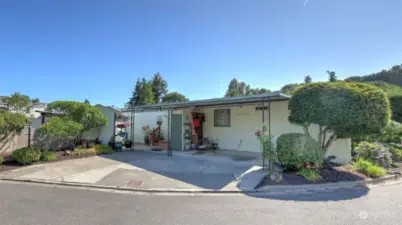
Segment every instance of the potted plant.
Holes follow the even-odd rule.
[[[151,143],[151,140],[152,130],[148,124],[147,126],[145,126],[143,127],[144,137],[144,143],[148,145],[152,144]]]
[[[126,140],[124,144],[126,148],[131,148],[133,143],[133,141],[131,140]]]
[[[114,149],[118,150],[122,150],[123,145],[122,142],[118,141],[119,142],[115,142],[114,145]]]
[[[97,141],[94,140],[90,140],[86,142],[86,148],[93,148],[95,146],[95,142]]]
[[[115,142],[114,137],[111,137],[111,138],[108,143],[108,144],[113,150],[115,147]]]

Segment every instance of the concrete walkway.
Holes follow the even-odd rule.
[[[220,156],[198,155],[189,154],[188,152],[174,152],[172,157],[168,157],[165,152],[134,151],[128,152],[115,153],[111,155],[99,156],[30,166],[15,170],[0,173],[0,178],[27,180],[33,180],[101,185],[118,187],[164,189],[180,189],[223,190],[234,191],[241,190],[249,190],[254,188],[266,174],[261,168],[256,161],[251,160],[239,161],[234,160],[230,157]]]

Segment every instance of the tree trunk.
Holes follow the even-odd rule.
[[[323,130],[321,125],[319,125],[318,141],[318,142],[320,145],[321,148],[322,146],[322,140],[323,134]]]
[[[333,133],[323,147],[323,151],[325,155],[329,147],[337,138],[337,137],[336,133]]]
[[[310,136],[309,129],[308,131],[309,125],[304,125],[303,128],[305,135]]]

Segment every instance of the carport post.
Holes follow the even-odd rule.
[[[268,99],[268,133],[270,140],[270,146],[271,144],[270,148],[274,145],[272,145],[271,128],[271,101],[269,96]],[[272,172],[274,168],[274,163],[275,162],[271,161],[269,163],[269,171],[271,171]],[[272,148],[271,150],[273,150]]]
[[[131,120],[131,128],[132,144],[132,150],[135,150],[134,144],[135,136],[135,109],[133,110],[131,110],[131,116],[130,114]]]
[[[263,98],[262,105],[262,130],[260,134],[261,135],[265,134],[264,133],[264,130],[265,116],[264,99]],[[261,153],[262,151],[263,165],[263,170],[265,170],[265,161],[264,148],[265,142],[266,141],[262,140],[262,149]]]
[[[170,125],[171,119],[171,109],[169,109],[168,112],[168,133],[167,137],[168,143],[167,152],[167,156],[172,156],[171,141],[171,123]]]

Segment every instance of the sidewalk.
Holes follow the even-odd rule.
[[[25,180],[34,180],[44,182],[55,182],[76,183],[84,185],[94,185],[124,188],[190,190],[197,190],[212,191],[216,190],[231,191],[235,191],[252,190],[261,180],[266,173],[258,166],[254,166],[255,162],[251,161],[234,161],[229,158],[220,156],[200,156],[178,153],[171,157],[159,152],[123,152],[110,155],[62,161],[58,162],[30,166],[15,170],[7,171],[0,174],[0,178],[4,179]]]

